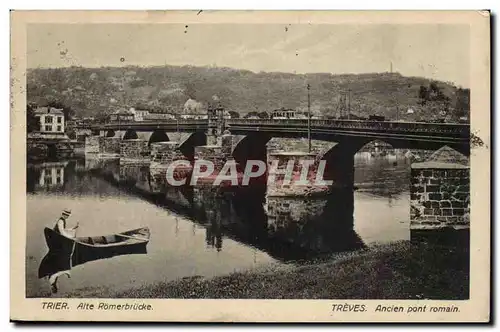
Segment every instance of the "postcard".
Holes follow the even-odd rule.
[[[16,11],[11,11],[11,321],[274,322],[490,322],[490,13],[486,11]]]

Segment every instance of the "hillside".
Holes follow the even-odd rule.
[[[469,90],[460,89],[449,83],[435,81],[433,86],[438,88],[439,94],[432,95],[430,80],[416,77],[405,77],[397,73],[354,74],[336,75],[325,73],[302,74],[254,72],[227,68],[180,66],[163,66],[161,67],[117,67],[86,68],[78,67],[47,69],[29,69],[27,73],[27,85],[28,101],[42,105],[55,101],[72,108],[77,116],[97,116],[109,113],[121,106],[173,111],[178,113],[187,99],[191,98],[204,103],[209,102],[216,94],[226,109],[244,114],[253,111],[268,111],[282,107],[303,110],[307,109],[307,95],[306,84],[310,83],[311,105],[313,113],[318,115],[339,116],[339,104],[348,105],[347,92],[350,88],[350,108],[352,114],[365,117],[372,114],[384,115],[389,118],[412,120],[440,118],[446,117],[456,118],[468,113]],[[422,86],[428,94],[424,105],[422,105]],[[414,114],[407,114],[407,108],[413,108]],[[439,112],[444,109],[448,109],[447,114]]]

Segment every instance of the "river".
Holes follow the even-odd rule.
[[[277,264],[301,264],[311,259],[342,251],[349,251],[376,244],[409,239],[409,183],[410,163],[406,158],[378,157],[359,153],[355,158],[355,191],[350,193],[335,193],[327,197],[301,198],[266,197],[265,188],[241,189],[223,192],[200,188],[163,188],[151,177],[147,166],[121,166],[117,160],[106,162],[104,167],[96,168],[91,160],[71,160],[27,165],[27,235],[26,258],[26,297],[50,297],[50,288],[46,279],[38,279],[38,267],[48,250],[43,232],[45,227],[52,227],[64,208],[72,209],[69,226],[79,222],[78,236],[105,235],[145,226],[149,227],[151,235],[146,254],[123,255],[107,259],[94,260],[71,268],[71,278],[60,277],[58,295],[97,288],[106,288],[117,291],[136,286],[194,276],[209,277]]]

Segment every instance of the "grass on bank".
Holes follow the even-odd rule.
[[[78,297],[86,297],[90,296],[120,298],[231,298],[254,299],[456,299],[466,299],[469,295],[469,251],[425,244],[411,244],[407,242],[398,242],[393,244],[376,246],[365,250],[333,257],[330,259],[299,266],[275,266],[267,269],[251,270],[207,279],[200,277],[183,278],[179,280],[146,285],[120,292],[114,292],[104,289],[87,290],[83,293],[70,295]]]

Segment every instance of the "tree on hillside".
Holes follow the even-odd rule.
[[[421,105],[425,105],[425,104],[428,99],[428,91],[426,87],[421,85],[419,89],[419,96]]]
[[[428,102],[432,101],[435,102],[443,103],[446,110],[449,104],[450,98],[444,94],[440,87],[433,81],[429,83],[429,88],[422,85],[420,86],[418,95],[420,99],[420,105],[424,105]]]
[[[430,94],[429,98],[432,100],[438,101],[442,101],[446,102],[450,98],[446,96],[438,86],[436,82],[431,82],[430,84],[429,91],[430,89]]]
[[[263,119],[267,119],[269,118],[269,114],[265,111],[261,111],[263,112],[260,112],[256,115],[260,118]]]
[[[189,81],[191,82],[186,83],[184,89],[184,94],[188,96],[191,100],[192,99],[196,100],[198,96],[197,95],[198,89],[199,91],[199,86],[198,82],[193,81]]]
[[[255,111],[250,111],[252,112],[248,112],[244,117],[246,119],[252,117],[259,117],[258,113],[259,115],[259,113]]]
[[[289,108],[305,107],[307,101],[304,86],[305,78],[312,83],[311,102],[330,115],[338,115],[337,100],[341,91],[351,90],[351,113],[366,116],[373,114],[375,106],[380,106],[384,116],[391,116],[389,109],[394,106],[394,99],[387,96],[395,94],[399,105],[415,106],[416,102],[425,104],[423,116],[428,116],[432,106],[429,97],[430,81],[425,79],[382,74],[348,75],[317,74],[297,75],[286,73],[256,73],[218,68],[185,66],[137,67],[123,67],[81,68],[76,67],[56,69],[39,68],[27,70],[27,91],[28,99],[44,106],[50,101],[57,101],[75,110],[77,115],[81,117],[94,116],[102,110],[114,108],[120,105],[133,106],[137,101],[145,102],[150,106],[165,108],[172,106],[177,111],[190,98],[203,103],[211,102],[214,95],[218,96],[227,110],[232,110],[244,114],[251,110],[258,112],[282,107]],[[445,94],[451,97],[450,109],[455,109],[457,88],[446,82],[435,81],[432,87],[433,94],[438,99],[442,99]],[[367,106],[363,108],[355,109],[356,103]],[[457,104],[466,106],[465,97]],[[327,108],[337,110],[332,113]]]
[[[27,125],[27,131],[28,133],[41,130],[40,129],[40,122],[38,118],[37,117],[36,118],[34,113],[36,108],[36,104],[28,103],[27,106],[27,117],[26,121]]]
[[[234,111],[228,111],[232,119],[236,119],[240,118],[240,114],[238,112]]]
[[[98,113],[95,117],[96,124],[97,123],[102,124],[106,123],[108,119],[108,115],[105,113]]]
[[[470,111],[470,89],[464,89],[460,88],[456,91],[456,95],[455,108],[459,116],[467,116]]]
[[[143,79],[138,78],[128,83],[131,88],[136,88],[140,87],[145,86],[147,82]]]

